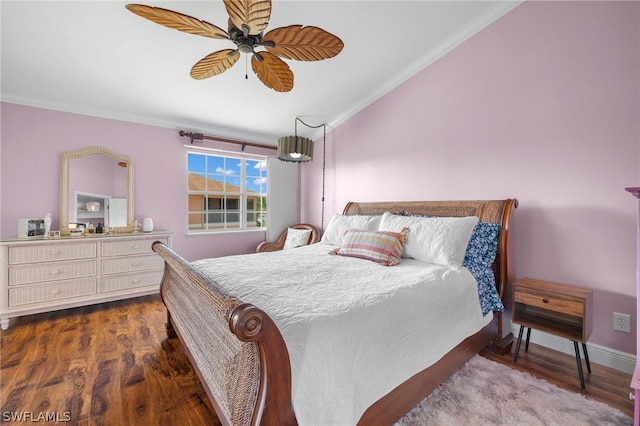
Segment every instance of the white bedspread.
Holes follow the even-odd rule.
[[[192,263],[243,301],[254,304],[269,314],[281,331],[291,357],[293,406],[300,425],[354,425],[367,408],[402,382],[440,359],[446,352],[490,322],[492,314],[482,317],[475,280],[466,268],[455,269],[404,258],[398,266],[386,267],[370,261],[327,254],[333,246],[320,243],[291,250],[202,260]]]

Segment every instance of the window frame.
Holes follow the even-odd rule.
[[[187,235],[199,235],[242,232],[265,232],[267,228],[267,211],[268,195],[267,190],[269,183],[266,155],[242,154],[217,150],[188,150],[186,157],[187,189]],[[192,168],[190,161],[192,155],[202,156],[203,167]],[[258,184],[258,192],[248,188],[248,183],[250,179],[264,180]],[[193,174],[203,181],[202,188],[193,188],[191,180]],[[222,189],[212,190],[208,187],[210,180],[222,184]],[[255,162],[259,167],[256,173],[250,173],[248,162]],[[221,215],[220,226],[216,226],[210,215]],[[228,211],[228,203],[232,200],[237,200],[237,208]],[[215,169],[210,171],[210,164],[219,164],[223,164],[222,171]],[[238,221],[228,221],[229,215],[237,215]],[[239,168],[237,173],[231,171],[229,163],[233,163],[234,171]],[[212,204],[220,205],[220,209],[211,209]],[[257,221],[263,217],[264,225],[260,226]],[[255,221],[248,220],[251,213]],[[255,207],[250,210],[249,205]],[[200,203],[199,208],[195,203]],[[199,216],[202,218],[193,220]],[[230,181],[235,181],[233,185]]]

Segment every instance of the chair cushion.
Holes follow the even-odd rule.
[[[302,229],[288,228],[287,232],[287,236],[284,245],[283,249],[290,249],[306,245],[308,243],[311,233],[311,229]]]

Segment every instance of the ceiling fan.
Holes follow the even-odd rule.
[[[305,61],[316,61],[333,57],[340,53],[344,45],[340,38],[320,28],[312,26],[292,25],[271,30],[264,35],[271,13],[271,0],[224,0],[224,5],[229,16],[228,32],[211,23],[180,13],[162,8],[136,4],[125,5],[129,11],[161,25],[187,33],[218,39],[227,39],[235,43],[236,48],[219,50],[204,57],[192,67],[190,74],[193,79],[203,79],[218,75],[231,68],[240,58],[240,53],[251,54],[251,63],[253,71],[265,86],[279,92],[287,92],[292,90],[294,77],[289,67],[281,58]],[[264,47],[266,51],[255,51],[260,47]]]

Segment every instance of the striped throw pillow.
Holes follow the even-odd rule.
[[[406,241],[406,235],[409,228],[403,228],[401,232],[369,231],[351,229],[344,232],[344,238],[342,247],[334,249],[329,253],[344,256],[353,257],[370,260],[386,266],[392,266],[400,263],[403,247]]]

